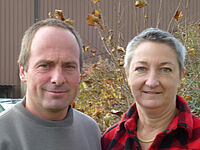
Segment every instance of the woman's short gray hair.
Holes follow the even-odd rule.
[[[129,42],[127,46],[126,51],[124,62],[124,66],[129,72],[130,65],[132,58],[134,52],[138,45],[139,45],[144,42],[150,41],[155,42],[166,44],[168,45],[175,51],[179,65],[180,71],[184,70],[184,64],[186,52],[186,49],[181,42],[168,32],[155,28],[148,28],[135,37]]]

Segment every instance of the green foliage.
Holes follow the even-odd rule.
[[[128,106],[129,100],[133,98],[131,98],[131,94],[126,81],[123,77],[124,73],[121,69],[121,68],[116,69],[113,65],[108,62],[108,60],[104,60],[100,57],[98,62],[95,64],[87,64],[88,69],[82,74],[82,81],[80,86],[80,90],[79,94],[78,99],[76,102],[75,108],[89,115],[95,119],[98,123],[102,131],[103,131],[110,126],[116,122],[120,120],[122,114],[128,109]]]
[[[197,23],[193,23],[187,26],[179,26],[177,31],[175,35],[178,38],[182,41],[187,49],[187,53],[185,65],[186,70],[183,78],[179,88],[179,94],[183,96],[187,101],[188,99],[188,103],[191,108],[191,111],[195,114],[200,117],[200,22],[195,22]]]
[[[109,55],[108,60],[100,57],[96,63],[92,64],[93,63],[84,65],[86,69],[82,75],[82,81],[80,87],[80,91],[75,106],[75,108],[87,114],[96,120],[98,123],[102,132],[103,132],[109,127],[116,122],[119,121],[122,115],[128,108],[133,101],[133,98],[127,83],[126,78],[125,72],[123,68],[123,60],[125,53],[125,49],[118,43],[122,43],[122,33],[118,32],[121,30],[114,31],[104,24],[101,19],[102,17],[98,10],[94,10],[92,14],[88,16],[87,21],[88,25],[94,26],[102,40],[105,52]],[[188,54],[186,60],[185,67],[186,65],[186,71],[180,85],[179,89],[178,94],[182,96],[187,100],[192,112],[196,115],[200,117],[200,64],[200,22],[195,23],[188,25],[181,26],[180,21],[182,18],[182,13],[179,9],[173,17],[177,23],[177,26],[173,28],[177,29],[177,33],[172,33],[183,42],[187,49]],[[92,53],[95,57],[96,52],[95,50],[91,50]],[[89,45],[85,51],[88,51]],[[141,5],[144,7],[147,5]]]

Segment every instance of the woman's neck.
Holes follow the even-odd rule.
[[[138,112],[139,118],[137,124],[137,138],[138,136],[140,140],[139,141],[141,146],[143,150],[147,150],[151,145],[155,139],[157,134],[160,132],[164,131],[169,125],[170,123],[176,115],[178,111],[174,105],[174,107],[170,105],[170,106],[164,108],[154,109],[149,109],[147,110],[143,108],[136,104],[136,105]],[[143,142],[145,141],[152,141],[150,142]]]
[[[142,108],[138,105],[136,105],[137,107],[139,118],[137,125],[137,130],[138,128],[140,132],[145,131],[142,133],[154,133],[154,135],[166,129],[170,123],[176,115],[178,110],[177,111],[176,106],[173,106],[169,105],[168,107],[155,109],[148,109]]]

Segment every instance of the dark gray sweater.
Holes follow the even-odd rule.
[[[94,120],[88,116],[72,108],[69,109],[67,116],[65,120],[59,121],[49,121],[41,119],[35,116],[25,109],[24,105],[25,101],[18,103],[9,110],[4,112],[0,114],[0,150],[100,150],[101,148],[100,142],[101,134],[98,126]]]

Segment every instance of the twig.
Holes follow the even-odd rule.
[[[170,21],[168,26],[167,31],[169,31],[171,24],[174,18],[174,15],[180,7],[180,6],[182,2],[182,0],[180,0],[178,6],[175,11],[175,12],[172,17]]]
[[[160,23],[160,15],[162,6],[162,2],[164,1],[160,0],[160,4],[157,18],[157,23],[156,28],[158,28]]]

